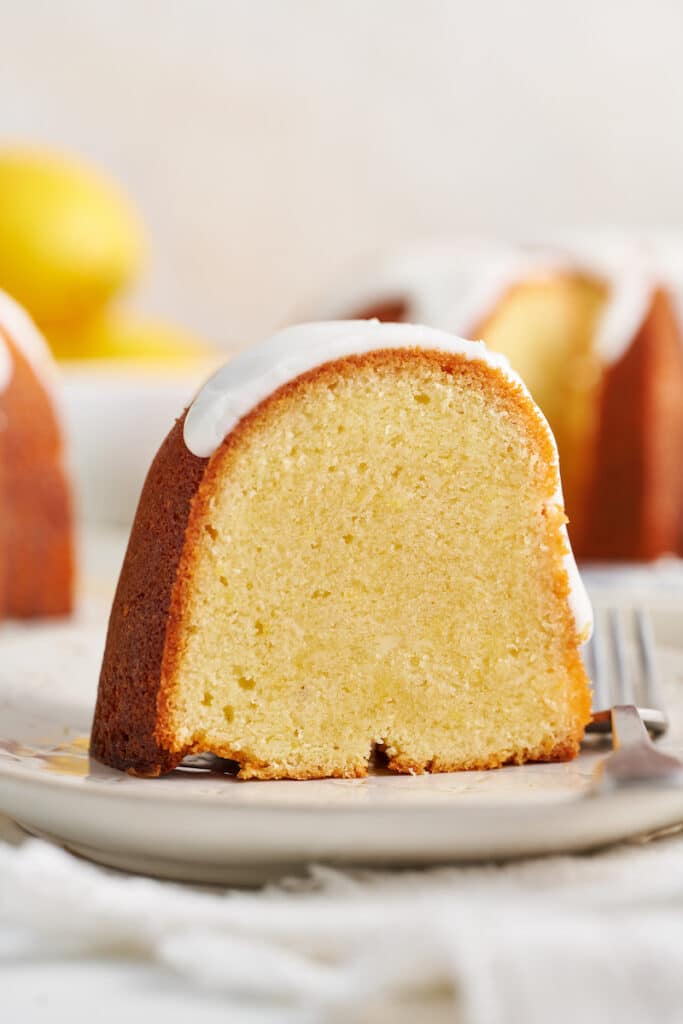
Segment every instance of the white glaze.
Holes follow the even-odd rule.
[[[489,351],[482,342],[466,341],[437,329],[406,324],[382,324],[376,321],[343,321],[303,324],[283,329],[264,342],[240,353],[215,373],[200,391],[188,412],[184,430],[185,441],[190,451],[201,457],[210,456],[242,417],[280,386],[311,369],[336,359],[380,349],[416,347],[438,349],[486,362],[519,386],[525,387],[504,356]]]
[[[336,319],[387,300],[404,298],[408,308],[407,319],[470,337],[493,310],[507,289],[529,278],[540,279],[557,273],[582,272],[598,278],[607,285],[609,296],[598,325],[595,347],[603,363],[609,365],[621,357],[641,326],[650,306],[656,282],[652,260],[646,246],[621,240],[619,244],[595,245],[573,239],[565,245],[554,247],[510,244],[464,239],[459,242],[416,244],[400,247],[385,258],[377,258],[369,265],[357,267],[349,279],[315,307],[315,316]]]
[[[56,374],[52,357],[47,343],[29,315],[20,305],[5,292],[0,291],[0,336],[4,333],[26,358],[44,386],[50,391],[54,390]],[[11,357],[6,345],[0,345],[0,390],[7,386],[11,377]],[[3,371],[3,350],[5,355],[5,368]],[[6,365],[9,360],[9,371]]]
[[[408,324],[382,324],[377,321],[339,321],[298,325],[284,329],[265,342],[240,354],[215,373],[202,388],[189,409],[184,426],[184,440],[189,450],[198,457],[210,457],[242,417],[281,386],[308,371],[333,360],[381,349],[419,348],[444,351],[482,362],[498,372],[514,386],[520,388],[532,404],[540,423],[550,439],[554,449],[557,486],[551,502],[564,506],[559,473],[559,458],[555,441],[547,421],[532,399],[522,380],[511,368],[506,358],[492,352],[481,342],[467,341],[440,330]],[[562,527],[567,551],[564,559],[570,587],[570,601],[579,637],[586,641],[592,629],[592,609],[573,557],[567,531]]]
[[[646,239],[599,235],[594,234],[581,236],[577,234],[568,237],[559,252],[565,267],[591,274],[601,279],[609,288],[609,296],[599,322],[595,344],[597,352],[605,365],[613,364],[623,356],[642,325],[650,309],[657,286],[665,277],[653,250]]]

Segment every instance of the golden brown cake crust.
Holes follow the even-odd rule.
[[[602,388],[592,474],[588,484],[584,508],[573,537],[576,556],[587,559],[648,560],[666,554],[683,553],[683,340],[671,299],[664,290],[656,291],[648,314],[635,339],[619,361],[606,369]]]
[[[64,615],[72,611],[74,576],[73,526],[70,484],[63,470],[61,431],[48,393],[29,362],[10,337],[3,333],[3,341],[8,346],[12,362],[12,374],[8,386],[0,395],[0,616],[21,618]]]
[[[179,419],[162,445],[150,468],[141,496],[110,618],[91,741],[91,754],[105,763],[145,775],[156,775],[170,770],[182,760],[182,754],[172,754],[158,745],[156,737],[158,718],[157,704],[172,592],[175,584],[193,499],[204,474],[208,460],[195,457],[188,451],[183,439],[184,416]]]
[[[409,321],[410,305],[407,299],[402,297],[384,299],[357,310],[350,315],[349,319],[358,320],[376,319],[386,323],[400,323]]]
[[[473,385],[497,394],[512,415],[519,416],[547,466],[549,493],[554,489],[556,450],[529,397],[486,364],[443,352],[415,349],[379,350],[326,363],[281,386],[247,414],[208,460],[191,455],[183,439],[184,414],[176,423],[155,457],[144,485],[111,613],[91,739],[91,754],[108,765],[144,776],[157,776],[175,768],[186,754],[208,749],[203,743],[179,745],[172,727],[168,702],[178,658],[180,628],[194,574],[194,565],[206,514],[226,462],[277,405],[288,402],[302,389],[317,381],[354,373],[358,366],[374,365],[400,367],[419,359],[453,375],[465,369]],[[515,757],[465,765],[407,762],[397,758],[389,765],[394,771],[408,773],[493,768],[515,760],[566,760],[576,755],[590,711],[590,698],[579,654],[576,650],[572,670],[578,684],[574,704],[576,731],[559,743]],[[211,748],[213,753],[240,761],[240,778],[281,778],[284,774],[264,762],[246,761],[238,750]],[[554,593],[568,606],[569,582],[564,572],[553,580]],[[330,772],[307,771],[301,775],[287,771],[286,778],[311,778],[329,776]],[[357,777],[368,773],[355,766],[337,774]],[[558,560],[564,553],[564,541],[557,534]]]

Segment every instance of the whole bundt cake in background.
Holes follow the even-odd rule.
[[[68,614],[72,610],[74,571],[73,533],[70,483],[64,468],[62,431],[55,401],[56,372],[46,343],[24,310],[7,295],[0,292],[0,618],[25,618]]]
[[[547,423],[507,361],[479,345],[421,327],[360,322],[307,325],[282,331],[265,344],[241,354],[210,380],[161,446],[145,482],[111,614],[91,741],[91,754],[110,765],[148,776],[170,771],[187,753],[208,751],[238,762],[242,778],[307,778],[365,775],[373,750],[381,749],[395,772],[416,772],[495,767],[530,760],[563,760],[576,754],[590,711],[590,694],[578,647],[590,632],[591,612],[568,545],[555,444]]]
[[[578,557],[596,560],[646,560],[670,553],[683,553],[683,341],[672,299],[643,258],[627,247],[592,256],[582,253],[480,244],[412,246],[357,274],[314,310],[314,315],[418,322],[478,338],[508,357],[547,416],[558,443],[572,543]]]

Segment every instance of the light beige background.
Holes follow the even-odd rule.
[[[678,0],[517,0],[179,0],[0,0],[0,136],[43,141],[78,150],[119,176],[143,212],[153,240],[153,262],[139,299],[150,311],[169,315],[227,345],[243,345],[292,313],[329,282],[354,254],[408,238],[447,235],[457,231],[533,234],[557,227],[603,224],[679,227],[683,222],[683,4]]]

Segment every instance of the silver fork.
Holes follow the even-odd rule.
[[[616,705],[636,705],[642,722],[653,737],[663,735],[668,729],[668,719],[663,706],[656,667],[654,638],[650,621],[642,608],[627,610],[613,607],[596,611],[593,637],[585,650],[586,667],[593,684],[593,719],[587,730],[593,732],[611,732],[611,708]],[[630,656],[629,636],[633,641],[634,657]]]
[[[683,785],[683,762],[656,749],[650,737],[664,734],[668,727],[668,719],[663,709],[656,669],[654,638],[649,620],[642,609],[634,609],[631,613],[615,608],[611,608],[596,616],[594,635],[587,652],[587,666],[593,681],[593,720],[588,729],[612,733],[614,751],[598,765],[598,784],[600,788],[617,788],[645,784]],[[635,658],[630,656],[629,635],[634,638]]]

